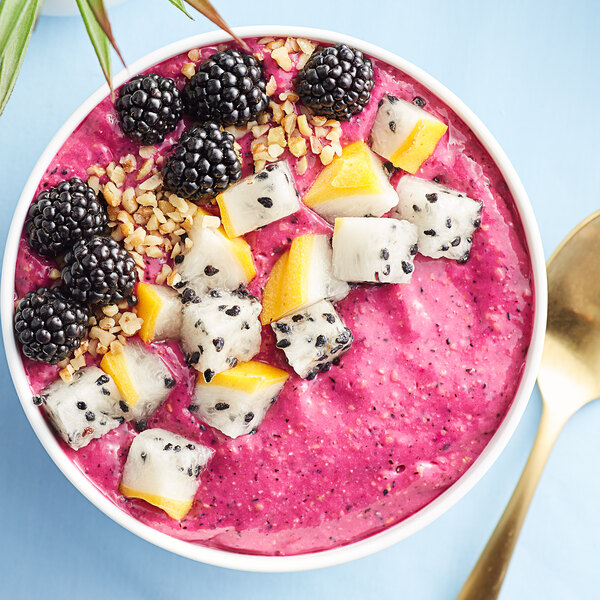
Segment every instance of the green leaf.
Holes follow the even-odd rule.
[[[103,0],[87,0],[96,20],[104,32],[122,62],[123,66],[126,66],[124,59],[118,47],[112,31],[112,29],[104,4]]]
[[[236,35],[233,32],[224,20],[208,0],[185,0],[188,4],[203,14],[207,18],[218,26],[230,35],[247,51],[249,51],[247,44]]]
[[[187,10],[183,2],[183,0],[169,0],[169,2],[175,6],[181,11],[189,18],[192,20],[194,20]]]
[[[111,90],[111,94],[113,93],[111,73],[110,47],[108,38],[96,19],[93,11],[90,5],[90,0],[76,0],[87,31],[91,42],[98,58],[102,70]]]
[[[0,115],[1,115],[9,99],[15,84],[34,28],[42,5],[43,0],[3,0],[0,6]]]

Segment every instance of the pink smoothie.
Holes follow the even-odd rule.
[[[482,226],[475,234],[470,260],[465,264],[416,256],[413,280],[409,285],[358,286],[338,306],[339,313],[354,335],[355,343],[338,366],[310,381],[300,379],[288,366],[282,351],[275,348],[271,327],[264,327],[261,351],[256,358],[287,370],[292,375],[255,435],[231,439],[198,421],[188,410],[195,374],[185,365],[177,342],[154,344],[153,349],[163,357],[178,382],[167,400],[148,421],[148,426],[165,428],[211,447],[216,453],[200,478],[200,485],[192,511],[179,523],[145,501],[125,499],[117,489],[135,428],[127,423],[76,452],[61,442],[64,451],[110,501],[142,522],[178,538],[208,546],[250,553],[287,555],[325,549],[355,541],[401,521],[429,503],[461,477],[485,447],[504,418],[519,385],[532,332],[533,298],[531,265],[520,220],[503,176],[471,131],[447,106],[411,77],[375,59],[375,87],[369,107],[343,126],[342,145],[368,137],[380,97],[386,92],[411,101],[417,95],[426,101],[425,108],[450,126],[436,150],[416,175],[439,181],[484,202]],[[139,147],[121,134],[112,104],[108,98],[92,110],[50,163],[37,191],[74,175],[87,179],[87,166],[115,161]],[[299,213],[246,236],[253,249],[258,274],[249,290],[259,296],[275,260],[295,236],[308,231],[331,231],[331,227],[305,207]],[[17,296],[50,282],[48,272],[55,264],[34,254],[22,238],[16,273]],[[34,394],[57,377],[58,368],[23,360]],[[184,53],[149,70],[175,79],[181,88],[186,81],[179,71],[188,58]],[[265,76],[275,75],[282,92],[296,72],[283,72],[265,51]],[[310,155],[308,171],[295,180],[301,196],[316,177],[322,164]],[[239,141],[244,149],[244,175],[251,173],[250,136]],[[165,155],[185,126],[181,124],[158,149]],[[146,279],[153,282],[157,267],[147,270]],[[201,49],[203,58],[215,51],[215,47]],[[253,49],[260,49],[256,40],[249,41]]]

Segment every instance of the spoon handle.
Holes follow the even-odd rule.
[[[553,446],[566,420],[553,414],[544,405],[541,420],[533,447],[518,483],[505,510],[481,555],[456,600],[495,600],[498,596],[517,540],[529,506],[544,468]]]

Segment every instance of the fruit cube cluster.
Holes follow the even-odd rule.
[[[423,108],[423,104],[383,94],[368,140],[347,140],[342,148],[343,122],[354,118],[369,105],[374,88],[373,63],[363,53],[344,44],[320,48],[306,40],[303,64],[282,95],[283,108],[270,99],[278,85],[272,75],[268,82],[258,57],[233,49],[216,52],[196,66],[183,67],[188,81],[182,89],[175,80],[152,72],[135,77],[120,88],[115,108],[123,134],[139,145],[144,163],[135,176],[136,188],[119,189],[138,167],[132,154],[106,169],[90,166],[95,182],[72,177],[39,194],[30,208],[24,231],[32,249],[60,266],[61,285],[28,293],[17,304],[13,326],[25,356],[33,360],[62,365],[76,352],[79,370],[56,380],[33,399],[42,406],[61,438],[76,451],[129,421],[142,431],[132,441],[119,488],[126,498],[145,500],[180,521],[191,509],[198,486],[197,479],[214,452],[197,442],[159,428],[144,429],[148,419],[167,399],[178,383],[158,351],[164,341],[177,340],[196,381],[188,409],[196,418],[233,439],[256,432],[291,376],[310,380],[338,365],[355,340],[335,307],[358,285],[409,284],[418,265],[417,255],[465,262],[469,258],[475,230],[481,225],[482,203],[437,183],[414,176],[445,134],[447,125]],[[329,226],[327,233],[309,232],[292,238],[271,267],[260,300],[246,290],[257,274],[250,234],[265,227],[276,227],[302,210],[314,211]],[[308,113],[315,123],[331,127],[327,152],[314,135],[309,144],[324,166],[302,195],[290,165],[294,159],[298,176],[307,170]],[[254,173],[242,179],[243,158],[235,138],[240,133],[268,134],[267,158],[257,159],[257,144],[253,147]],[[290,372],[255,359],[266,336],[273,339],[277,354],[286,359]],[[82,351],[90,330],[106,337],[102,352],[89,365]],[[161,271],[152,279],[145,268],[142,254],[162,261]],[[154,162],[155,145],[164,143],[168,149],[159,173]],[[273,48],[272,57],[284,71],[291,70],[283,51]],[[395,188],[389,180],[392,168],[406,171]],[[110,179],[101,192],[98,179],[107,173]],[[185,129],[184,114],[195,123]],[[127,319],[117,311],[130,306]],[[118,330],[129,335],[113,341]]]

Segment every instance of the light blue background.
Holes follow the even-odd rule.
[[[4,392],[0,408],[0,598],[177,599],[181,598],[244,599],[397,598],[422,600],[455,598],[511,493],[530,448],[540,414],[540,398],[536,392],[512,441],[497,463],[469,495],[435,523],[398,546],[351,564],[309,573],[270,575],[240,573],[198,564],[154,547],[115,524],[83,498],[50,461],[23,415],[2,354],[0,385]],[[531,1],[422,0],[418,1],[214,0],[227,20],[234,26],[265,23],[314,26],[345,32],[382,46],[419,65],[449,87],[477,113],[500,142],[522,178],[538,218],[547,255],[579,220],[600,207],[599,117],[600,2],[595,1]],[[553,453],[534,500],[501,595],[502,599],[599,599],[600,527],[599,495],[600,403],[588,406],[568,424]],[[12,212],[31,168],[55,131],[79,104],[102,83],[102,76],[79,19],[40,19],[13,96],[0,122],[0,229],[4,243]],[[110,10],[114,32],[129,63],[163,45],[214,27],[201,18],[191,23],[164,0],[131,0]]]

